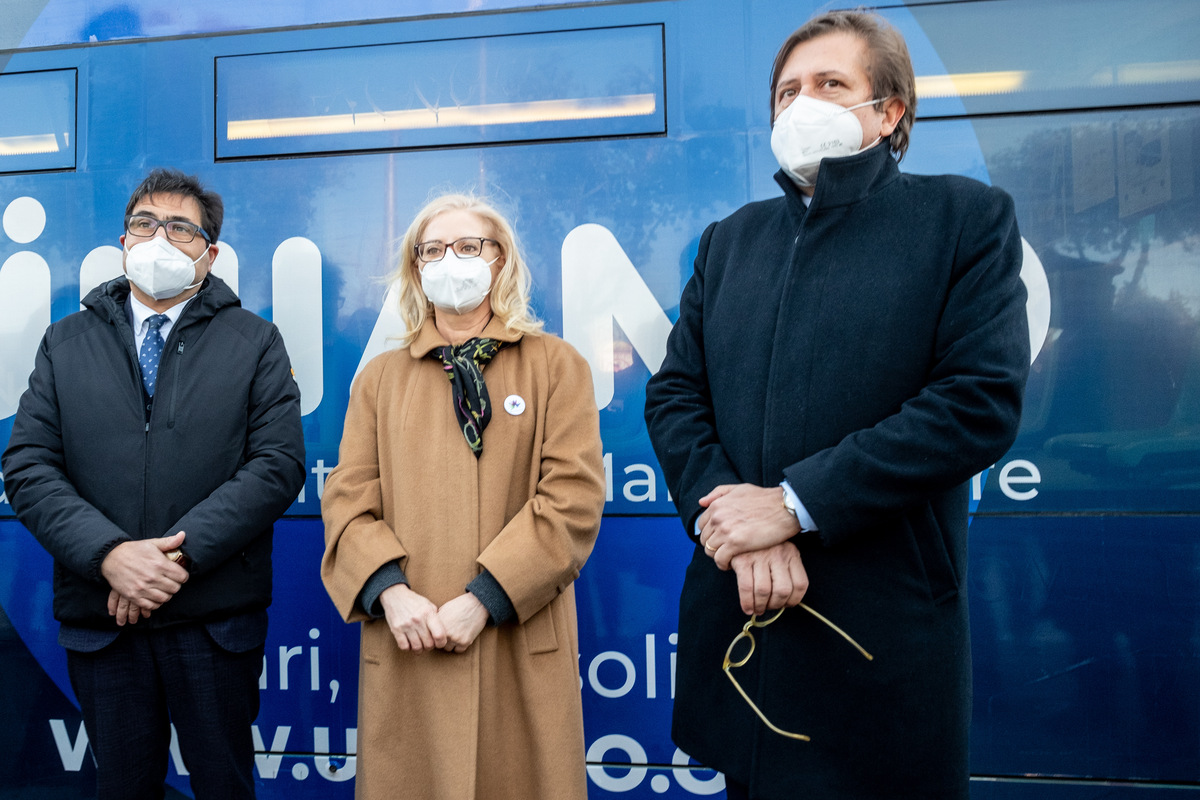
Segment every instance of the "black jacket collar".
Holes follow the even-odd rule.
[[[850,156],[826,159],[821,164],[812,201],[808,208],[812,210],[828,209],[857,203],[874,193],[898,177],[899,173],[897,162],[891,155],[888,140],[885,139],[867,150]],[[806,211],[800,189],[787,174],[780,170],[775,174],[775,180],[782,188],[793,213],[803,217]]]
[[[91,290],[83,300],[83,305],[110,323],[125,319],[124,309],[130,290],[128,278],[121,276],[98,286]],[[225,282],[210,272],[185,314],[192,318],[197,314],[203,317],[211,316],[225,306],[241,306],[240,299]]]

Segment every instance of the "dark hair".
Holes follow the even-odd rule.
[[[890,23],[877,14],[861,10],[828,12],[812,19],[789,36],[776,55],[771,76],[771,118],[774,119],[775,96],[781,71],[794,48],[801,43],[835,32],[844,32],[854,35],[866,44],[868,59],[866,70],[871,81],[873,97],[881,101],[893,97],[902,101],[905,107],[904,113],[890,136],[889,147],[901,160],[907,149],[917,103],[915,80],[911,59],[903,37]]]
[[[209,244],[215,244],[218,240],[223,220],[223,201],[217,193],[207,190],[196,176],[189,176],[178,170],[167,168],[156,168],[150,172],[133,193],[126,207],[126,217],[131,214],[138,203],[150,196],[156,194],[179,195],[194,198],[200,207],[200,225],[210,238]]]

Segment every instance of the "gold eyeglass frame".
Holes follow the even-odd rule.
[[[724,659],[722,669],[740,695],[763,723],[772,731],[782,736],[801,741],[812,741],[809,736],[783,730],[771,722],[751,699],[732,674],[731,669],[743,667],[749,660],[755,651],[755,640],[752,634],[752,628],[764,628],[779,619],[787,608],[781,608],[768,618],[760,620],[757,614],[751,616],[742,629],[734,638],[727,649]],[[798,605],[829,627],[857,649],[869,661],[873,661],[873,656],[844,631],[831,621],[801,601]],[[736,661],[731,660],[734,648],[742,638],[748,638],[750,645],[747,655]]]

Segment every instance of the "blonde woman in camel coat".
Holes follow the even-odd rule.
[[[475,198],[452,194],[435,200],[419,213],[404,239],[397,276],[402,314],[410,330],[402,346],[370,361],[353,385],[337,467],[327,479],[322,504],[327,539],[321,579],[347,622],[362,621],[356,798],[472,798],[586,798],[586,779],[573,582],[596,541],[605,494],[599,427],[589,368],[573,347],[543,331],[527,310],[529,279],[510,227],[496,211]],[[486,350],[481,366],[461,370],[465,358]],[[482,378],[486,392],[471,395],[471,375]],[[487,296],[478,301],[470,274],[481,279]],[[489,421],[470,415],[491,409]]]

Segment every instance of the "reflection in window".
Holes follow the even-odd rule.
[[[0,172],[19,172],[73,168],[75,164],[74,140],[76,75],[74,70],[55,70],[40,72],[0,74]]]
[[[1010,456],[1030,459],[1047,477],[1038,498],[1043,507],[1122,507],[1152,510],[1194,510],[1200,478],[1200,196],[1200,109],[1174,108],[978,119],[972,122],[994,183],[1014,195],[1021,231],[1044,264],[1052,294],[1051,334],[1030,375],[1020,438]]]
[[[217,149],[219,158],[367,150],[665,133],[662,26],[574,31],[229,57],[217,59]]]
[[[923,117],[1015,111],[1105,107],[1194,101],[1200,94],[1200,3],[1187,0],[1057,0],[983,0],[979,2],[909,7],[902,15],[890,14],[903,26],[908,14],[931,44],[946,71],[917,64],[919,110]]]

